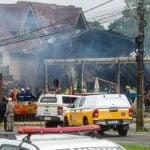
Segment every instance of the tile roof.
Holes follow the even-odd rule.
[[[66,29],[70,27],[74,27],[79,16],[82,12],[82,8],[77,8],[73,6],[64,6],[52,4],[48,4],[33,2],[20,1],[15,4],[0,4],[0,31],[6,31],[2,33],[0,32],[0,40],[11,38],[14,36],[11,31],[19,31],[21,27],[23,27],[24,24],[28,14],[31,9],[32,11],[35,16],[35,20],[36,20],[39,27],[43,27],[51,25],[61,21],[65,19],[65,23],[59,23],[56,25],[49,28],[44,28],[43,31],[53,31],[57,29]],[[13,49],[16,51],[20,51],[24,52],[23,48],[24,49],[32,49],[40,46],[39,40],[35,39],[30,41],[20,42],[16,44],[7,45],[7,48],[11,50]],[[8,41],[14,41],[14,39],[12,39]]]

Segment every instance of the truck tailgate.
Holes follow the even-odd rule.
[[[47,104],[49,105],[45,104],[42,104],[38,105],[38,112],[37,110],[38,114],[40,114],[42,116],[56,116],[57,114],[57,110],[58,104]]]
[[[129,113],[129,109],[128,108],[124,108],[120,109],[121,108],[117,109],[118,108],[115,109],[112,108],[108,109],[99,109],[98,115],[99,114],[97,119],[100,120],[106,120],[121,119],[129,119],[130,118]]]

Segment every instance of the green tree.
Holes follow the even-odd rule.
[[[131,38],[134,42],[135,37],[138,35],[138,25],[137,8],[138,4],[136,3],[139,1],[135,0],[125,0],[128,4],[128,5],[124,11],[122,13],[122,17],[110,24],[108,28],[112,30],[120,33]],[[145,51],[148,53],[150,53],[150,43],[149,45],[150,34],[149,29],[150,31],[150,0],[145,0],[145,19],[146,23],[145,30]],[[130,6],[129,8],[127,7]]]
[[[89,20],[88,24],[90,28],[92,28],[104,31],[105,29],[103,25],[102,25],[97,21],[92,21],[94,22],[90,21]]]

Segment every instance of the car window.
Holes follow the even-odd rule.
[[[79,107],[82,107],[85,101],[85,97],[82,97],[79,104]]]
[[[74,103],[74,107],[77,108],[75,107],[79,107],[79,105],[81,98],[77,98]]]
[[[70,104],[74,103],[77,98],[78,97],[69,97],[63,96],[62,99],[62,103],[65,104]]]
[[[1,150],[28,150],[30,149],[22,148],[17,147],[19,146],[10,145],[3,145],[0,149]]]
[[[57,101],[56,97],[42,97],[40,101],[40,103],[56,103]]]

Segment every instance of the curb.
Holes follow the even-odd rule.
[[[46,124],[43,122],[15,122],[14,125],[17,126],[44,126]]]
[[[144,118],[144,123],[150,123],[150,118]],[[136,118],[133,118],[133,122],[136,123]]]

